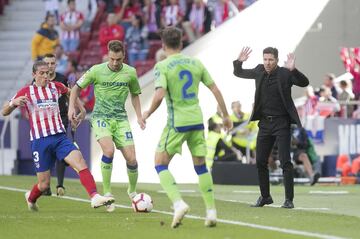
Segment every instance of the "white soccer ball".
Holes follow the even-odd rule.
[[[138,193],[132,200],[132,207],[135,212],[151,212],[151,211],[153,208],[153,202],[151,198],[148,194],[144,193]]]

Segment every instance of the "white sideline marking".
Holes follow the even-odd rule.
[[[331,235],[317,233],[297,230],[281,228],[277,227],[260,225],[256,224],[230,220],[222,219],[217,219],[217,221],[222,223],[242,226],[265,230],[273,231],[288,234],[298,235],[318,238],[327,239],[345,239],[344,237],[340,237]],[[90,203],[90,200],[73,197],[66,196],[60,197],[58,197],[53,194],[52,196],[56,197],[60,199],[66,199],[70,200]],[[14,188],[10,187],[0,186],[0,189],[11,191],[20,192],[26,192],[29,190]],[[205,218],[203,217],[192,215],[187,215],[184,217],[199,220],[205,220]],[[173,213],[171,212],[156,210],[152,210],[152,212],[154,212],[169,215],[173,215]],[[121,208],[131,208],[131,207],[123,205],[117,204],[115,204],[116,207]]]
[[[195,193],[198,191],[194,190],[190,190],[184,189],[186,190],[179,190],[179,192],[184,193]],[[159,190],[156,192],[161,193],[167,193],[163,190]]]
[[[300,207],[296,207],[291,210],[318,210],[322,211],[321,210],[325,211],[332,210],[329,208],[310,208]],[[249,204],[249,205],[253,204],[253,203],[245,201],[236,200],[228,199],[230,200],[225,200],[219,199],[222,201],[233,202],[238,203]],[[279,208],[282,206],[280,205],[272,204],[270,205],[266,205],[266,207],[270,207]]]
[[[309,194],[318,194],[333,195],[340,195],[349,194],[349,192],[347,191],[309,191]]]
[[[256,191],[242,190],[234,190],[233,193],[237,193],[250,194],[258,194],[259,192],[260,191]]]

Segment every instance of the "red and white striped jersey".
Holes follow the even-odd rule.
[[[70,11],[65,11],[60,17],[60,21],[66,25],[70,26],[74,26],[79,20],[84,20],[83,14],[81,12],[77,11],[72,12]],[[62,34],[61,37],[63,39],[80,39],[80,30],[74,30],[70,31],[62,31],[61,34]]]
[[[17,98],[21,96],[25,96],[29,99],[24,107],[29,115],[30,131],[30,137],[31,141],[34,139],[38,139],[42,137],[47,137],[47,136],[65,132],[65,128],[61,120],[60,113],[58,102],[59,97],[64,94],[68,93],[68,88],[61,83],[57,82],[51,82],[45,87],[39,87],[35,85],[30,85],[25,87],[18,91],[12,99]]]

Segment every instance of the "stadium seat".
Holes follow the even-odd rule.
[[[78,62],[80,57],[80,51],[75,51],[73,52],[68,52],[67,55],[70,60],[74,60],[74,61]]]
[[[150,40],[149,43],[149,52],[147,58],[147,59],[152,60],[156,59],[155,58],[156,52],[162,47],[162,43],[161,40]]]
[[[142,76],[143,75],[152,69],[155,63],[155,60],[146,60],[144,61],[137,61],[134,63],[134,67],[136,68],[138,76]]]

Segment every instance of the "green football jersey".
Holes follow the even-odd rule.
[[[94,87],[95,99],[96,99],[94,109],[92,114],[92,118],[111,119],[127,119],[127,114],[125,108],[125,102],[129,93],[136,95],[142,93],[139,85],[135,68],[128,65],[124,64],[121,70],[117,72],[111,71],[106,63],[95,65],[88,70],[77,82],[77,84],[80,88],[84,88],[93,83]]]
[[[214,83],[210,75],[201,62],[197,59],[182,55],[183,54],[175,54],[156,64],[154,69],[155,79],[155,87],[158,88],[160,87],[166,90],[166,100],[168,112],[168,125],[176,128],[179,132],[183,132],[196,129],[203,129],[203,117],[198,98],[199,84],[201,82],[208,86]]]

